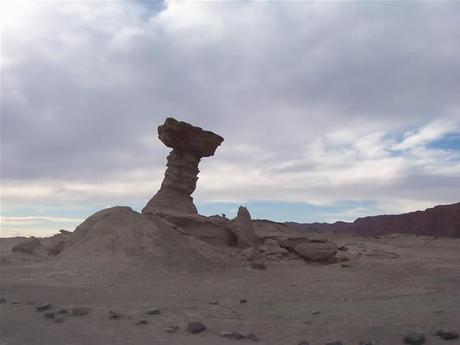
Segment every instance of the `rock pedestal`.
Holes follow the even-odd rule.
[[[196,188],[197,176],[199,172],[198,165],[202,157],[208,157],[214,155],[215,151],[224,139],[218,135],[214,133],[171,118],[167,118],[164,124],[158,127],[159,139],[167,146],[173,149],[170,153],[167,159],[167,167],[164,179],[160,189],[152,199],[147,204],[141,212],[148,214],[151,213],[167,213],[176,212],[188,214],[197,214],[197,210],[193,202],[192,194]]]

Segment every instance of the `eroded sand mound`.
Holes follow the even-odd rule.
[[[154,267],[159,265],[199,270],[223,267],[229,264],[223,253],[203,242],[181,233],[177,229],[174,225],[158,217],[152,216],[147,217],[127,207],[118,206],[100,211],[89,217],[81,224],[76,229],[69,237],[62,253],[58,255],[59,260],[63,260],[76,262],[81,261],[112,261],[116,260],[127,261],[134,261]]]

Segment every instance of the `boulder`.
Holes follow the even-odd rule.
[[[12,247],[12,251],[15,252],[21,252],[29,254],[34,254],[36,250],[40,248],[42,244],[41,243],[40,239],[33,237],[30,238],[25,240],[19,243]]]
[[[238,212],[237,216],[227,224],[226,228],[237,237],[237,246],[243,248],[252,247],[256,245],[256,237],[250,214],[246,207],[240,206]]]
[[[310,243],[312,242],[303,243],[298,245],[294,247],[294,251],[299,255],[306,259],[313,261],[321,262],[322,261],[326,261],[332,258],[336,255],[337,251],[337,246],[332,242],[320,243],[316,242]]]

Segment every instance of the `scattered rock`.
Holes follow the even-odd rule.
[[[161,313],[160,309],[154,308],[152,309],[150,309],[145,312],[146,314],[153,315],[157,315],[161,314]]]
[[[352,265],[348,263],[341,263],[341,267],[344,268],[352,268]]]
[[[148,322],[147,320],[143,319],[139,320],[134,323],[137,325],[147,324]]]
[[[112,310],[110,310],[109,313],[109,319],[119,319],[120,317],[120,315],[116,312]]]
[[[208,304],[213,305],[219,305],[219,302],[217,301],[212,301]]]
[[[407,344],[414,345],[420,345],[424,343],[426,339],[424,335],[419,333],[409,333],[403,338],[403,342]]]
[[[7,300],[3,297],[1,297],[0,300],[0,304],[8,303],[7,302]]]
[[[193,321],[188,323],[187,330],[188,332],[193,334],[205,331],[206,330],[206,326],[202,323],[198,321]]]
[[[457,332],[450,330],[446,331],[442,330],[438,330],[435,335],[445,340],[451,340],[459,338],[459,336]]]
[[[171,326],[167,327],[165,330],[164,328],[164,332],[168,333],[172,333],[176,332],[179,328],[178,326]]]
[[[251,262],[250,266],[252,269],[265,270],[267,269],[267,267],[264,261],[260,260],[256,260],[256,261]]]
[[[310,345],[308,341],[303,340],[299,342],[298,343],[297,345]]]
[[[61,315],[55,315],[54,318],[54,322],[58,323],[62,323],[64,321],[64,317]]]
[[[303,243],[298,245],[294,247],[294,251],[301,256],[309,260],[321,262],[322,261],[326,261],[330,259],[336,255],[337,251],[337,246],[332,242],[309,242],[307,243]]]
[[[21,303],[17,301],[12,301],[11,304],[14,305],[18,305]]]
[[[68,313],[67,309],[63,308],[60,309],[55,312],[58,314],[68,314]]]
[[[343,345],[343,342],[339,341],[335,341],[333,342],[327,343],[324,345]]]
[[[30,238],[25,240],[19,243],[12,247],[12,251],[15,252],[21,252],[29,254],[34,254],[35,250],[41,247],[41,243],[40,239],[33,237]]]
[[[319,315],[320,313],[320,311],[314,311],[310,314],[315,315]]]
[[[48,302],[40,304],[34,308],[38,311],[42,311],[49,310],[51,307],[51,303]]]
[[[248,299],[241,299],[240,302],[242,304],[249,302],[246,300]]]
[[[373,343],[371,341],[367,340],[363,340],[359,342],[359,345],[373,345]]]
[[[70,313],[71,316],[84,316],[90,313],[90,307],[86,306],[75,306],[71,308]],[[64,309],[61,309],[60,311],[61,313],[65,313],[68,311]]]
[[[347,251],[350,249],[348,247],[341,245],[343,246],[339,246],[338,249],[340,251]]]
[[[54,318],[55,314],[55,312],[50,312],[52,311],[48,312],[47,312],[43,314],[45,318],[51,319]]]
[[[318,238],[316,239],[310,239],[310,241],[308,242],[313,243],[327,243],[329,242],[328,239],[322,238]]]

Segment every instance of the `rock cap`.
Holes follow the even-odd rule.
[[[213,156],[218,146],[225,140],[220,136],[210,131],[203,130],[202,128],[193,126],[185,122],[176,120],[176,119],[170,117],[166,119],[164,124],[159,126],[158,129],[159,139],[168,147],[191,153],[197,157],[208,157]]]

